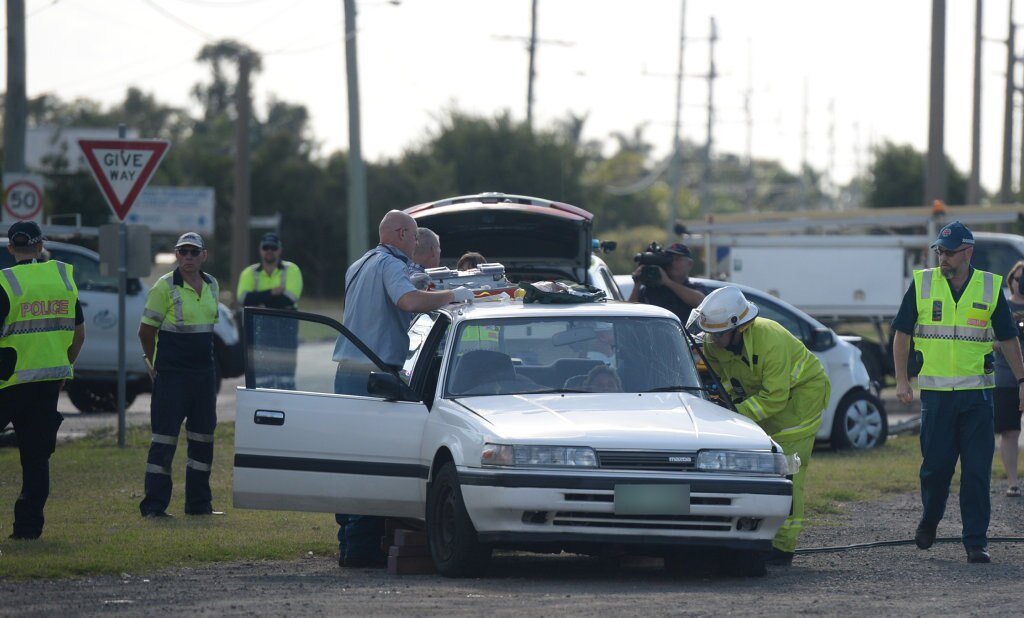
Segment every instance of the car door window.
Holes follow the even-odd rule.
[[[337,322],[324,316],[299,312],[246,308],[244,314],[249,363],[246,372],[246,389],[267,388],[315,393],[371,396],[367,391],[367,381],[371,372],[387,371],[379,359]]]
[[[106,276],[101,274],[100,262],[92,256],[61,248],[48,248],[50,258],[64,262],[73,266],[74,279],[79,290],[90,291],[117,293],[119,286],[117,276]],[[130,278],[127,282],[127,294],[136,294],[140,289],[140,284],[137,278]]]

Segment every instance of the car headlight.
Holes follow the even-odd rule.
[[[727,472],[780,475],[785,476],[789,473],[785,455],[781,453],[742,451],[723,451],[707,450],[698,453],[696,465],[697,470],[713,472]]]
[[[481,457],[481,466],[526,466],[549,467],[555,466],[596,468],[598,464],[596,454],[591,447],[558,446],[505,445],[487,443],[484,447]]]

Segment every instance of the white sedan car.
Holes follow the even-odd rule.
[[[435,566],[445,576],[479,576],[496,547],[606,555],[638,554],[663,556],[670,567],[688,561],[716,565],[736,574],[761,575],[772,538],[790,511],[792,486],[782,451],[756,424],[707,400],[677,318],[660,308],[616,302],[555,306],[479,300],[424,315],[412,325],[410,355],[403,371],[391,372],[339,323],[318,315],[247,308],[244,320],[249,357],[245,387],[238,390],[234,490],[235,507],[389,516],[424,524]],[[255,388],[263,373],[280,372],[282,351],[264,334],[276,332],[282,321],[299,321],[300,343],[294,359],[295,391]],[[331,361],[337,343],[341,360]]]

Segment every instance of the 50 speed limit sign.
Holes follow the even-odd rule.
[[[13,223],[19,221],[32,221],[41,222],[42,218],[43,196],[43,178],[37,175],[21,174],[5,174],[2,208],[3,219],[4,223]]]

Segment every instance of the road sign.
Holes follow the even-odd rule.
[[[34,221],[42,224],[43,200],[43,178],[37,175],[14,173],[8,173],[3,176],[4,186],[2,206],[2,220],[4,224],[9,225],[19,221]]]
[[[152,176],[167,150],[169,143],[164,140],[130,140],[126,139],[106,140],[91,140],[81,139],[79,144],[102,193],[119,219],[123,221],[133,203]]]
[[[214,189],[209,187],[165,187],[149,186],[141,192],[125,221],[130,224],[140,224],[148,226],[153,233],[169,233],[176,236],[185,231],[193,231],[203,234],[211,234],[214,230],[214,216],[215,194]]]

